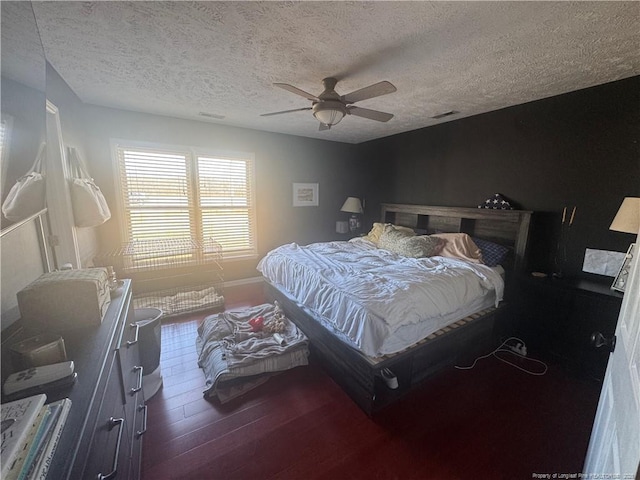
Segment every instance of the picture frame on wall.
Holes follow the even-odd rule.
[[[629,248],[626,254],[620,269],[613,282],[611,289],[621,292],[625,292],[627,282],[631,264],[634,255],[637,253],[636,248],[636,244],[632,243]]]
[[[293,206],[297,207],[319,206],[319,183],[293,183]]]

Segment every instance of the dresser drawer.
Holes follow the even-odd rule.
[[[137,410],[140,404],[144,405],[144,399],[142,390],[143,382],[143,370],[140,364],[139,345],[139,329],[132,321],[135,316],[130,297],[126,301],[127,315],[127,322],[124,327],[119,345],[116,354],[117,364],[122,380],[122,386],[126,432],[122,434],[127,437],[127,447],[129,451],[129,464],[127,476],[119,476],[116,478],[126,478],[136,480],[140,478],[141,446],[141,439],[138,433],[142,428],[142,420],[146,421],[146,408],[142,408],[139,418]],[[145,412],[144,419],[141,414]]]
[[[142,373],[140,365],[139,344],[139,327],[131,321],[134,317],[130,295],[126,301],[127,318],[117,350],[119,364],[123,381],[124,403],[128,403],[137,392],[141,391]]]
[[[121,400],[121,380],[116,355],[113,355],[107,370],[109,372],[108,379],[97,418],[85,467],[82,478],[91,479],[127,479],[130,471],[130,440],[125,418],[125,410]]]
[[[135,415],[135,419],[132,423],[134,428],[131,436],[132,454],[132,461],[131,472],[129,476],[130,480],[138,480],[140,477],[142,453],[142,447],[143,439],[145,435],[147,426],[147,406],[142,392],[140,392],[136,398]]]
[[[129,403],[138,392],[142,391],[142,377],[144,373],[140,364],[140,360],[138,344],[120,346],[117,352],[118,361],[123,381],[123,390],[125,394],[125,402]]]

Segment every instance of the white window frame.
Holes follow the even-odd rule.
[[[243,253],[229,252],[222,246],[223,257],[225,261],[245,260],[258,258],[257,212],[256,197],[255,154],[249,152],[209,149],[173,144],[163,144],[122,139],[111,139],[111,154],[115,174],[114,178],[116,197],[116,203],[120,217],[119,225],[121,236],[125,244],[130,241],[126,215],[128,215],[126,208],[123,189],[120,180],[122,172],[118,156],[119,148],[162,150],[184,153],[191,164],[188,170],[193,172],[192,176],[187,178],[189,187],[193,190],[193,197],[196,204],[188,206],[191,211],[191,222],[198,222],[191,229],[196,231],[198,235],[202,235],[202,216],[199,201],[200,195],[198,177],[198,157],[202,156],[243,159],[250,162],[250,171],[247,172],[250,178],[249,187],[251,196],[248,200],[250,212],[250,240],[253,247]]]

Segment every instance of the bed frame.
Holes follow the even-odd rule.
[[[287,316],[298,325],[310,340],[312,354],[351,398],[369,415],[392,403],[419,385],[427,378],[445,368],[460,362],[467,362],[493,348],[495,344],[493,329],[498,309],[490,308],[460,320],[401,352],[378,358],[370,358],[339,340],[288,296],[266,281],[266,295],[272,301],[279,301]],[[382,204],[381,222],[411,227],[420,233],[462,232],[508,246],[513,252],[511,262],[507,266],[507,272],[523,270],[531,215],[530,211],[427,206],[402,204]],[[390,389],[385,383],[380,373],[383,368],[389,368],[398,378],[398,389]]]

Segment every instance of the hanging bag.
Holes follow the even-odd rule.
[[[45,186],[44,163],[46,154],[44,141],[40,146],[36,159],[32,167],[24,176],[20,177],[10,190],[5,200],[2,205],[2,213],[9,221],[19,221],[37,213],[45,208]]]
[[[78,227],[94,227],[102,224],[111,218],[111,213],[107,203],[100,189],[89,175],[79,157],[75,148],[69,147],[70,161],[74,178],[70,179],[70,192],[75,224]]]

